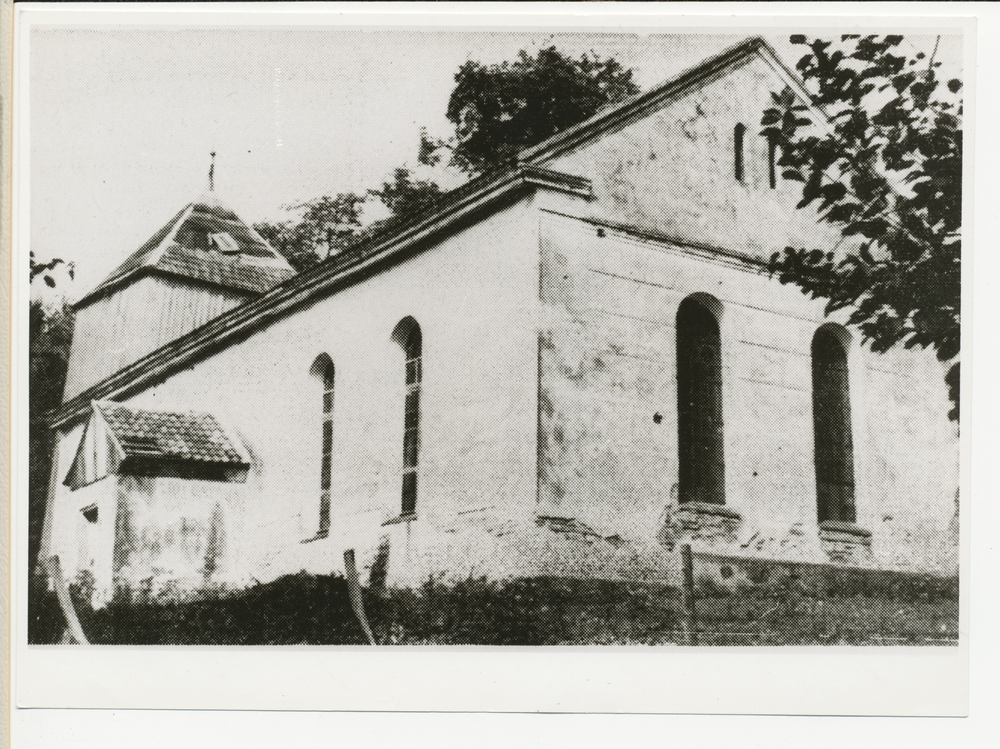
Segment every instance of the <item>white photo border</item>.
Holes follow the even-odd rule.
[[[738,648],[689,650],[677,648],[407,648],[389,651],[352,648],[106,648],[26,646],[27,576],[19,556],[26,540],[26,501],[12,502],[12,693],[17,707],[221,710],[581,712],[839,715],[965,715],[968,709],[969,591],[974,576],[969,564],[969,502],[962,501],[961,639],[958,648]],[[13,280],[27,278],[29,223],[28,37],[31,29],[43,26],[331,26],[365,26],[534,29],[540,26],[583,31],[590,29],[753,32],[782,30],[937,29],[964,31],[968,123],[976,122],[976,20],[953,16],[944,5],[936,6],[943,17],[872,17],[868,15],[756,15],[760,6],[740,8],[753,16],[725,14],[725,6],[698,5],[699,16],[679,15],[687,5],[669,7],[545,4],[419,7],[406,3],[386,4],[376,10],[362,4],[320,6],[218,5],[25,5],[15,6]],[[27,498],[26,283],[12,284],[12,498]],[[973,190],[972,148],[967,149],[965,225],[972,227],[972,206],[984,198]],[[973,426],[962,431],[962,496],[971,490],[969,463]],[[965,341],[971,342],[971,294],[965,294]],[[963,289],[971,289],[973,251],[964,265]],[[977,508],[977,523],[989,524],[994,509]],[[970,366],[963,372],[963,389],[970,394]],[[963,424],[970,425],[968,396],[963,407]],[[967,141],[974,142],[973,123]]]

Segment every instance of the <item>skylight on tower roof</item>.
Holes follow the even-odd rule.
[[[210,233],[209,238],[210,246],[217,249],[224,254],[239,254],[241,251],[240,246],[234,238],[230,234],[223,232],[217,233]]]

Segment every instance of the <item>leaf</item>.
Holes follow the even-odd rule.
[[[932,101],[939,82],[918,53],[905,54],[902,35],[842,35],[838,44],[818,39],[809,43],[812,54],[801,57],[797,68],[812,92],[813,100],[832,113],[834,132],[818,133],[798,129],[810,127],[776,91],[769,106],[782,110],[780,124],[772,117],[762,122],[762,136],[780,137],[782,177],[802,185],[797,208],[815,211],[817,199],[822,220],[849,240],[832,259],[829,247],[773,253],[767,270],[783,284],[793,284],[809,297],[824,299],[828,310],[848,310],[850,321],[875,351],[886,351],[898,344],[931,348],[948,362],[960,352],[961,124],[961,103]],[[953,95],[961,92],[961,80],[954,79],[945,85]]]

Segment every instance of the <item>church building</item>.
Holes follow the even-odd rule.
[[[835,250],[839,235],[808,209],[796,209],[801,185],[781,180],[774,148],[757,132],[772,93],[789,88],[808,103],[803,86],[764,41],[751,38],[632,100],[521,152],[515,164],[451,191],[433,208],[299,274],[212,192],[191,203],[79,303],[64,401],[50,421],[57,435],[42,554],[58,557],[67,578],[89,570],[98,604],[118,590],[162,594],[264,581],[301,570],[327,574],[343,571],[344,550],[354,549],[363,575],[386,569],[390,584],[418,584],[432,577],[545,575],[673,582],[679,566],[677,545],[689,542],[703,567],[758,560],[952,574],[957,570],[958,443],[940,365],[931,352],[901,349],[874,355],[842,316],[825,317],[823,304],[768,276],[766,260],[787,246]]]

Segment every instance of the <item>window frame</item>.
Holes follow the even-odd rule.
[[[416,515],[419,488],[419,478],[422,417],[421,406],[423,378],[423,338],[421,329],[415,320],[411,320],[401,343],[404,356],[403,458],[401,475],[402,479],[400,513],[403,517]]]
[[[828,326],[823,326],[814,333],[810,348],[814,455],[814,472],[816,484],[816,507],[818,523],[839,523],[854,524],[857,520],[857,485],[854,461],[853,420],[851,396],[849,349],[842,336]]]
[[[734,177],[740,184],[745,184],[745,140],[746,126],[741,122],[734,125]]]
[[[721,326],[718,316],[700,298],[689,296],[679,305],[676,317],[676,338],[678,453],[678,505],[725,507],[726,500],[724,393]]]
[[[309,373],[320,382],[321,421],[320,426],[320,478],[319,510],[316,534],[310,540],[328,537],[331,527],[332,501],[334,429],[336,369],[331,357],[322,353],[313,363]]]

